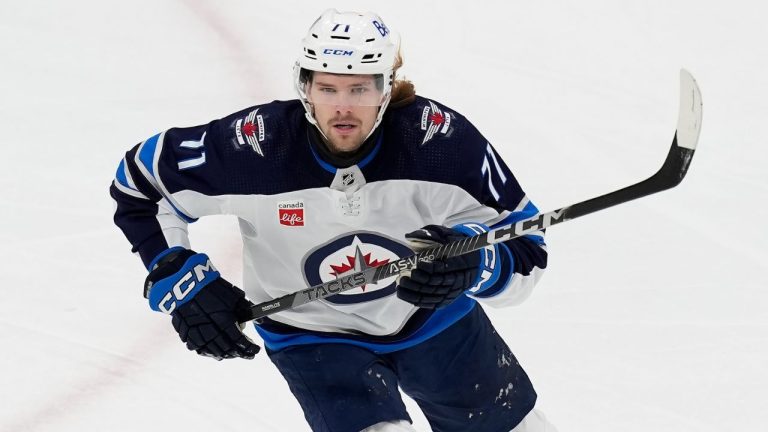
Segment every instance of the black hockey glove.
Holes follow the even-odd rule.
[[[477,281],[482,259],[480,251],[428,263],[419,262],[416,269],[412,270],[409,275],[404,276],[399,279],[397,287],[397,296],[401,299],[422,308],[437,309],[448,305],[474,285]],[[419,250],[437,246],[465,238],[467,235],[454,229],[437,225],[428,225],[419,230],[406,234],[406,238],[412,245],[414,249]]]
[[[242,333],[238,318],[246,315],[252,304],[245,298],[243,291],[235,287],[221,277],[206,255],[182,248],[178,248],[170,251],[160,258],[146,278],[144,294],[149,300],[151,309],[172,315],[173,326],[188,349],[217,360],[239,357],[251,360],[261,349]]]

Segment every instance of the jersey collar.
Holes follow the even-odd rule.
[[[325,170],[335,175],[338,168],[347,168],[356,165],[362,169],[372,161],[378,153],[380,149],[382,141],[381,127],[378,127],[376,131],[366,140],[357,152],[353,155],[346,157],[333,154],[327,147],[318,131],[313,126],[309,126],[307,132],[310,149],[317,163]]]

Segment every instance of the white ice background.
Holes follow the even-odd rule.
[[[0,431],[307,431],[303,416],[279,373],[262,353],[254,360],[217,362],[189,353],[173,332],[167,316],[151,312],[141,294],[145,271],[112,221],[112,201],[106,192],[121,156],[130,146],[168,127],[201,124],[257,103],[292,98],[291,68],[306,28],[326,8],[375,10],[401,35],[406,74],[421,94],[438,100],[469,117],[500,152],[538,207],[546,211],[639,181],[655,171],[668,151],[677,119],[679,68],[688,68],[701,85],[704,105],[703,133],[687,179],[675,189],[549,229],[550,267],[530,300],[518,307],[488,311],[532,379],[539,393],[539,406],[562,431],[768,431],[768,149],[768,57],[765,1],[622,0],[337,2],[172,0],[108,1],[2,1],[0,8]],[[233,220],[221,217],[201,221],[190,228],[195,249],[207,251],[229,280],[240,282],[239,240]],[[423,416],[408,402],[418,430],[429,430]]]

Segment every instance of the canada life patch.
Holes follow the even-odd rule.
[[[278,220],[281,225],[292,227],[300,227],[305,225],[305,209],[303,201],[299,200],[295,200],[293,201],[285,201],[277,203],[278,213]]]
[[[261,144],[266,139],[263,116],[258,113],[258,108],[249,113],[245,118],[238,119],[235,124],[235,133],[237,141],[240,146],[250,145],[256,153],[263,157],[264,153]]]
[[[424,145],[438,133],[445,135],[449,135],[451,120],[452,122],[452,116],[450,112],[444,112],[433,102],[429,100],[429,105],[424,107],[421,119],[421,130],[426,132],[421,144]]]

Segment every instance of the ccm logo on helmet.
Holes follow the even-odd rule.
[[[326,48],[323,51],[324,54],[334,55],[345,56],[351,56],[353,53],[353,51],[347,50]]]
[[[171,314],[177,306],[177,302],[182,302],[195,288],[199,284],[207,282],[206,277],[212,273],[218,273],[217,269],[213,266],[210,260],[207,260],[205,264],[198,264],[180,278],[174,285],[171,291],[165,294],[158,304],[158,308],[162,313]]]

